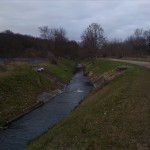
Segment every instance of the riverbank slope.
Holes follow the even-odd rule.
[[[41,104],[42,102],[38,100],[38,96],[44,92],[49,92],[54,91],[54,90],[63,88],[63,85],[70,81],[71,78],[73,74],[73,72],[75,65],[74,61],[70,60],[62,59],[64,60],[59,61],[58,64],[49,64],[47,63],[35,65],[27,63],[16,62],[7,64],[1,64],[0,67],[0,126],[3,126],[12,120],[24,113],[30,111],[30,109],[33,109]],[[37,67],[43,67],[45,71],[39,72],[37,72]]]

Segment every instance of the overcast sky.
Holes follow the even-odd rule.
[[[115,38],[120,38],[124,39],[129,35],[131,35],[136,28],[142,28],[145,30],[150,29],[150,0],[0,0],[0,32],[8,29],[18,33],[27,34],[35,36],[39,36],[38,27],[47,25],[52,28],[57,27],[63,27],[67,31],[67,35],[69,39],[79,41],[81,34],[86,27],[90,24],[94,22],[101,24],[108,38],[108,39]]]

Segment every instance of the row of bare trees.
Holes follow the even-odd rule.
[[[78,52],[79,46],[77,42],[75,41],[69,41],[69,39],[67,37],[67,33],[65,29],[61,27],[59,28],[51,28],[47,26],[42,26],[44,27],[39,27],[40,35],[41,38],[44,39],[48,40],[48,42],[50,46],[50,51],[54,53],[57,58],[60,57],[78,57]]]
[[[101,54],[101,56],[105,57],[109,56],[110,57],[119,57],[117,58],[126,57],[141,57],[150,55],[150,30],[146,30],[140,29],[137,28],[132,35],[131,35],[126,39],[124,41],[115,39],[116,40],[108,41],[107,42],[103,48]]]
[[[51,45],[51,51],[58,57],[78,57],[83,58],[92,57],[96,57],[100,52],[106,43],[106,38],[104,34],[104,31],[100,24],[96,23],[92,23],[84,30],[81,36],[81,43],[77,43],[76,41],[69,41],[67,37],[66,36],[66,31],[62,28],[50,28],[47,26],[39,27],[40,35],[41,38],[46,39],[48,40],[50,45]]]
[[[53,57],[57,58],[62,57],[76,58],[105,57],[134,57],[148,55],[150,55],[150,30],[136,29],[133,34],[123,41],[121,40],[113,40],[109,41],[105,35],[103,29],[101,25],[97,23],[92,23],[85,29],[81,35],[81,42],[71,41],[67,38],[67,33],[65,29],[61,27],[59,28],[52,28],[45,26],[39,27],[40,38],[36,38],[31,36],[16,34],[9,30],[0,33],[0,57],[46,57]]]
[[[94,23],[93,23],[87,27],[84,31],[81,36],[82,41],[81,44],[82,53],[81,53],[83,57],[115,57],[119,58],[124,57],[140,57],[150,55],[150,30],[136,29],[132,35],[131,35],[126,39],[124,41],[115,39],[110,41],[111,40],[107,40],[106,35],[105,37],[104,31],[100,24]]]

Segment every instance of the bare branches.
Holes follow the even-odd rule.
[[[55,40],[53,41],[58,40],[67,40],[65,28],[64,30],[61,26],[61,28],[50,28],[47,26],[42,26],[44,27],[39,27],[40,35],[41,38],[51,40]]]
[[[50,30],[48,26],[42,26],[44,27],[39,27],[40,35],[41,38],[46,39],[50,39],[50,34],[51,36],[50,31]]]
[[[88,47],[90,49],[101,49],[105,42],[104,31],[100,24],[94,23],[93,23],[86,28],[81,36],[82,41],[84,46]]]

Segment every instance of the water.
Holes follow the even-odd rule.
[[[8,129],[0,131],[0,150],[20,150],[25,149],[25,147],[29,141],[37,137],[59,122],[64,118],[76,107],[77,107],[83,98],[87,96],[92,89],[93,87],[88,83],[88,79],[87,78],[83,76],[83,72],[82,71],[75,74],[70,83],[66,88],[64,92],[57,96],[41,107],[35,110],[16,121],[12,123]]]

